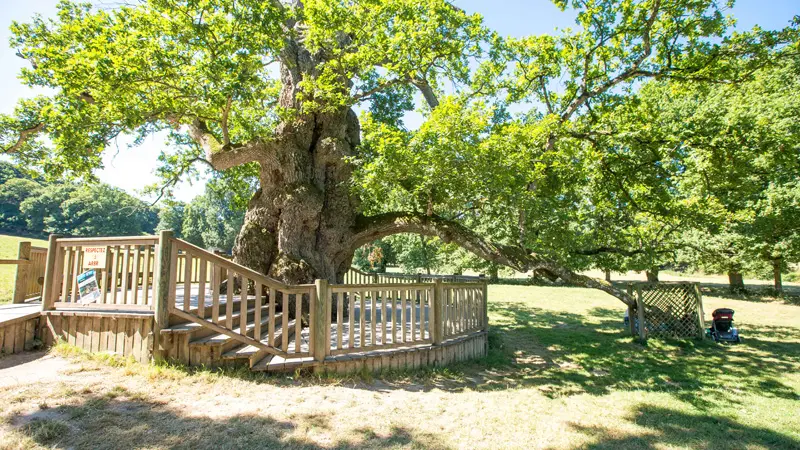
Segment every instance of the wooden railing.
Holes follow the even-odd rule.
[[[290,357],[309,357],[314,338],[302,326],[311,322],[316,294],[314,285],[287,285],[181,240],[170,237],[168,268],[168,282],[165,288],[166,309],[168,313],[198,324],[269,353]]]
[[[467,283],[474,282],[479,283],[485,281],[485,277],[481,276],[450,275],[430,274],[412,274],[392,273],[388,272],[382,273],[372,273],[364,272],[356,268],[351,268],[345,273],[344,280],[345,284],[402,284],[408,284],[431,283],[438,279],[448,283]]]
[[[23,241],[19,243],[17,259],[1,259],[0,264],[5,265],[17,265],[12,301],[12,303],[22,303],[29,299],[41,296],[45,270],[47,248],[33,247],[29,241]]]
[[[158,238],[153,236],[116,237],[110,238],[61,238],[57,236],[51,236],[49,248],[48,263],[52,257],[52,271],[48,268],[45,278],[45,283],[50,283],[50,290],[46,289],[48,298],[44,299],[44,309],[86,307],[105,309],[152,309],[153,301],[152,288],[154,280],[155,256],[158,250]],[[91,268],[95,270],[100,297],[90,302],[82,303],[78,282],[78,275]],[[105,256],[98,266],[84,267],[87,257],[86,252],[87,248],[96,249],[105,249]]]
[[[329,331],[323,334],[330,336],[329,354],[339,354],[414,345],[432,342],[432,332],[429,324],[430,312],[434,294],[434,285],[406,284],[383,284],[379,285],[330,285],[331,300],[327,302],[325,326]]]
[[[486,283],[449,284],[438,278],[434,283],[394,284],[328,285],[324,281],[317,286],[319,298],[325,299],[321,322],[315,322],[317,337],[320,341],[320,346],[315,348],[315,355],[334,355],[411,346],[422,344],[439,344],[443,341],[487,329],[486,296]],[[321,342],[323,338],[330,341]]]
[[[353,271],[351,277],[363,277],[364,283],[329,285],[326,280],[316,280],[315,284],[287,285],[213,253],[176,238],[170,231],[162,231],[160,236],[105,238],[62,238],[52,234],[49,242],[44,279],[43,310],[82,307],[153,311],[154,357],[161,357],[160,332],[171,325],[192,323],[255,348],[257,352],[289,358],[312,357],[321,361],[325,356],[437,343],[487,329],[485,278],[471,276],[469,282],[454,282],[458,276],[432,277],[424,275],[374,274]],[[93,303],[82,304],[76,276],[93,266],[96,270],[100,294]],[[416,281],[427,278],[430,283]],[[106,259],[96,257],[102,253]]]
[[[442,284],[442,310],[443,334],[444,338],[456,337],[484,329],[486,322],[486,293],[485,284]]]

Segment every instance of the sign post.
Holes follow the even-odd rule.
[[[102,246],[104,247],[84,247],[83,250],[84,255],[83,262],[83,268],[86,269],[102,270],[106,268],[107,256],[107,251],[108,247]]]

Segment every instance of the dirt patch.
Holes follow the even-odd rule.
[[[38,352],[28,352],[6,356],[0,359],[0,388],[23,385],[48,381],[54,381],[59,379],[64,371],[79,368],[79,366],[73,362],[57,356],[49,355],[43,351]]]

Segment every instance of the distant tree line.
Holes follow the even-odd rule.
[[[45,237],[53,232],[67,236],[95,237],[100,236],[127,236],[151,234],[163,229],[171,229],[180,237],[196,245],[206,248],[213,248],[229,252],[233,245],[235,237],[242,224],[244,211],[222,191],[213,189],[215,185],[211,182],[205,193],[188,203],[166,200],[155,206],[106,183],[67,181],[48,181],[44,178],[5,161],[0,161],[0,232],[36,237]]]

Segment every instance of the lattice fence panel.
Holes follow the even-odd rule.
[[[644,306],[644,317],[646,337],[659,337],[682,338],[703,336],[704,332],[701,314],[701,299],[695,285],[687,283],[644,283],[636,285],[636,292],[640,302],[636,303]]]

